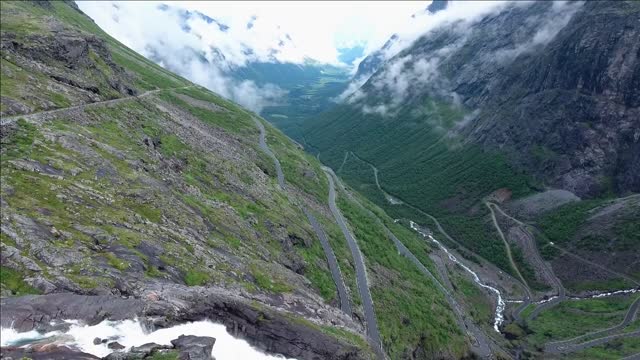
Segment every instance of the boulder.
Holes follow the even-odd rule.
[[[113,342],[108,343],[107,347],[110,349],[115,350],[121,350],[125,348],[125,346],[124,346],[119,343],[115,341]]]
[[[1,359],[21,359],[26,358],[36,360],[62,360],[67,359],[90,360],[99,359],[98,357],[64,346],[60,346],[52,344],[45,347],[32,347],[28,348],[20,347],[4,347],[0,348]]]
[[[215,343],[216,339],[211,337],[196,336],[190,335],[186,336],[182,335],[176,339],[170,341],[179,352],[179,359],[184,360],[212,360],[212,350]]]
[[[160,350],[172,349],[173,347],[174,346],[162,345],[155,343],[147,343],[142,345],[133,347],[128,351],[131,353],[136,353],[145,355],[149,355],[155,351]]]

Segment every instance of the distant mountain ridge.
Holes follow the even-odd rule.
[[[361,61],[353,78],[358,79],[363,77],[367,77],[371,75],[380,68],[387,59],[387,55],[385,53],[395,42],[398,38],[398,34],[393,34],[380,49],[373,52],[367,56]],[[435,0],[424,10],[427,12],[432,14],[447,9],[448,0]]]
[[[613,199],[640,192],[640,59],[638,55],[640,31],[640,4],[634,1],[559,2],[512,3],[470,23],[458,22],[433,29],[388,61],[358,90],[342,104],[304,123],[302,130],[308,150],[320,154],[322,161],[337,169],[348,159],[352,167],[344,166],[341,174],[380,204],[387,203],[377,188],[367,163],[354,164],[350,152],[376,167],[377,180],[386,192],[437,216],[471,249],[508,270],[506,255],[493,227],[487,226],[488,213],[481,202],[507,189],[508,197],[518,198],[549,189],[565,189],[584,199]],[[616,227],[633,226],[630,216],[619,216]],[[612,251],[602,261],[608,261],[624,253]],[[634,232],[626,232],[626,241],[633,242]],[[629,272],[638,272],[636,264]],[[629,207],[627,213],[636,212]]]

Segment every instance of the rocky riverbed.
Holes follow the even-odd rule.
[[[366,357],[357,348],[322,332],[322,327],[255,304],[250,304],[238,297],[217,293],[213,289],[164,284],[166,286],[147,290],[143,296],[126,298],[112,295],[90,296],[65,293],[4,298],[0,302],[2,309],[1,326],[3,330],[3,345],[10,345],[9,340],[5,341],[10,335],[17,339],[42,339],[44,333],[57,338],[44,348],[52,353],[51,357],[64,358],[67,351],[61,347],[67,343],[79,344],[75,349],[89,354],[86,358],[93,356],[106,356],[118,349],[117,341],[124,351],[152,342],[166,346],[183,334],[203,335],[214,334],[217,339],[226,336],[226,340],[218,345],[223,350],[232,341],[247,340],[256,353],[280,354],[287,357],[303,359],[354,359]],[[2,356],[15,358],[22,350],[12,347],[2,347]],[[234,346],[234,354],[242,347]],[[11,345],[22,345],[15,341]],[[43,346],[33,348],[44,350]],[[171,350],[163,347],[157,350]],[[185,357],[191,359],[199,357]]]

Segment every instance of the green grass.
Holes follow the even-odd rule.
[[[536,304],[530,304],[525,307],[525,308],[521,313],[521,317],[524,319],[528,318],[529,315],[534,311],[537,306]]]
[[[129,268],[130,264],[126,261],[118,258],[117,256],[112,253],[106,253],[105,256],[107,258],[108,262],[109,265],[121,271],[123,271]]]
[[[179,356],[178,358],[179,353],[175,350],[169,350],[161,352],[157,351],[147,358],[147,359],[154,360],[178,360]]]
[[[2,284],[2,288],[10,290],[12,294],[17,296],[31,294],[39,294],[40,292],[36,289],[24,282],[24,274],[18,271],[9,268],[1,265],[0,270],[0,283]]]
[[[317,260],[325,258],[324,252],[319,241],[314,236],[314,240],[310,247],[299,246],[298,250],[301,254],[307,265],[304,271],[304,275],[308,278],[326,302],[330,303],[336,299],[337,295],[337,290],[335,284],[327,266],[320,267]]]
[[[38,131],[34,125],[28,123],[23,119],[19,119],[17,122],[17,129],[11,136],[2,136],[3,160],[28,157],[30,154],[34,140]]]
[[[542,344],[549,341],[567,339],[582,335],[596,330],[603,329],[616,325],[621,322],[628,308],[638,296],[618,296],[606,298],[579,300],[571,300],[563,302],[543,312],[535,319],[528,322],[528,328],[534,333],[529,337],[534,344]]]
[[[603,200],[585,200],[578,202],[573,202],[562,206],[545,215],[538,221],[538,225],[549,240],[560,245],[565,244],[573,238],[577,231],[590,215],[590,211],[602,204]]]
[[[615,339],[606,343],[606,344],[597,346],[578,352],[571,354],[567,358],[576,360],[580,359],[589,360],[595,359],[608,360],[617,360],[624,357],[640,353],[640,338],[636,337],[626,337],[628,338]]]
[[[485,294],[471,281],[458,273],[452,273],[449,276],[456,293],[460,294],[469,309],[469,313],[476,323],[486,326],[491,326],[493,322],[493,306]]]
[[[391,358],[406,356],[417,347],[421,347],[428,351],[444,351],[455,354],[461,354],[465,346],[451,310],[443,295],[437,290],[431,280],[427,278],[411,263],[399,254],[379,223],[361,208],[349,201],[341,194],[338,199],[338,205],[351,226],[366,261],[369,276],[373,281],[371,291],[384,348]]]
[[[144,204],[133,204],[131,208],[134,211],[150,221],[156,223],[161,223],[162,212],[160,209]]]
[[[185,283],[190,286],[202,286],[206,284],[210,279],[210,275],[204,272],[195,270],[190,270],[185,273],[184,278]]]
[[[213,111],[192,105],[172,94],[168,92],[163,92],[158,96],[162,99],[182,109],[187,110],[190,114],[203,121],[204,123],[216,126],[235,134],[248,135],[256,134],[258,130],[256,128],[253,122],[248,114],[239,111],[235,112]]]
[[[621,278],[612,278],[614,279],[600,280],[591,280],[575,282],[576,281],[567,281],[564,283],[566,288],[570,290],[575,292],[588,291],[604,291],[611,290],[628,289],[633,287],[636,285],[625,279]]]
[[[278,279],[272,274],[268,274],[257,268],[257,266],[252,266],[250,270],[251,274],[255,280],[255,284],[262,289],[274,293],[287,293],[292,291],[293,289],[290,285]]]

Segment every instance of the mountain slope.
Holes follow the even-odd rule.
[[[358,191],[383,208],[398,223],[408,225],[436,245],[430,255],[443,281],[467,315],[484,330],[494,315],[493,325],[504,337],[490,331],[484,333],[515,358],[600,358],[633,356],[637,351],[637,323],[628,322],[637,314],[640,255],[638,166],[640,117],[637,100],[640,96],[638,49],[640,5],[633,1],[601,1],[597,2],[515,2],[499,4],[489,13],[472,19],[441,23],[395,56],[383,62],[366,83],[342,103],[317,117],[307,119],[302,127],[306,147]],[[505,301],[503,314],[499,312],[501,299]]]
[[[279,187],[273,160],[260,147],[260,131],[255,122],[256,115],[152,63],[105,34],[71,2],[2,2],[2,91],[1,165],[2,327],[14,326],[19,330],[53,330],[55,321],[75,317],[93,324],[103,319],[145,318],[154,329],[207,317],[224,324],[229,332],[266,351],[301,358],[369,358],[374,356],[365,335],[356,281],[354,261],[328,207],[329,185],[318,161],[264,121],[267,144],[281,164],[287,188]],[[349,200],[341,200],[340,205],[363,251],[384,349],[390,357],[465,357],[471,345],[457,325],[449,303],[433,283],[396,252],[380,225],[352,209]],[[315,231],[300,207],[307,209],[323,228],[338,261],[354,314],[342,313],[325,254]],[[396,225],[397,236],[429,266],[428,247],[414,234]],[[381,217],[385,213],[371,205]]]
[[[637,174],[638,84],[637,40],[639,8],[637,2],[612,2],[511,4],[473,22],[449,23],[432,30],[399,54],[371,77],[365,85],[343,104],[314,119],[306,121],[303,130],[308,147],[353,183],[362,191],[394,211],[378,188],[369,164],[377,167],[379,182],[387,193],[433,214],[467,247],[511,273],[515,273],[482,199],[504,201],[551,188],[565,189],[583,197],[615,197],[637,192]],[[638,273],[635,262],[626,274]],[[628,217],[620,217],[621,226],[630,221]],[[606,255],[615,258],[622,253],[613,251]],[[355,154],[341,167],[349,152]]]

